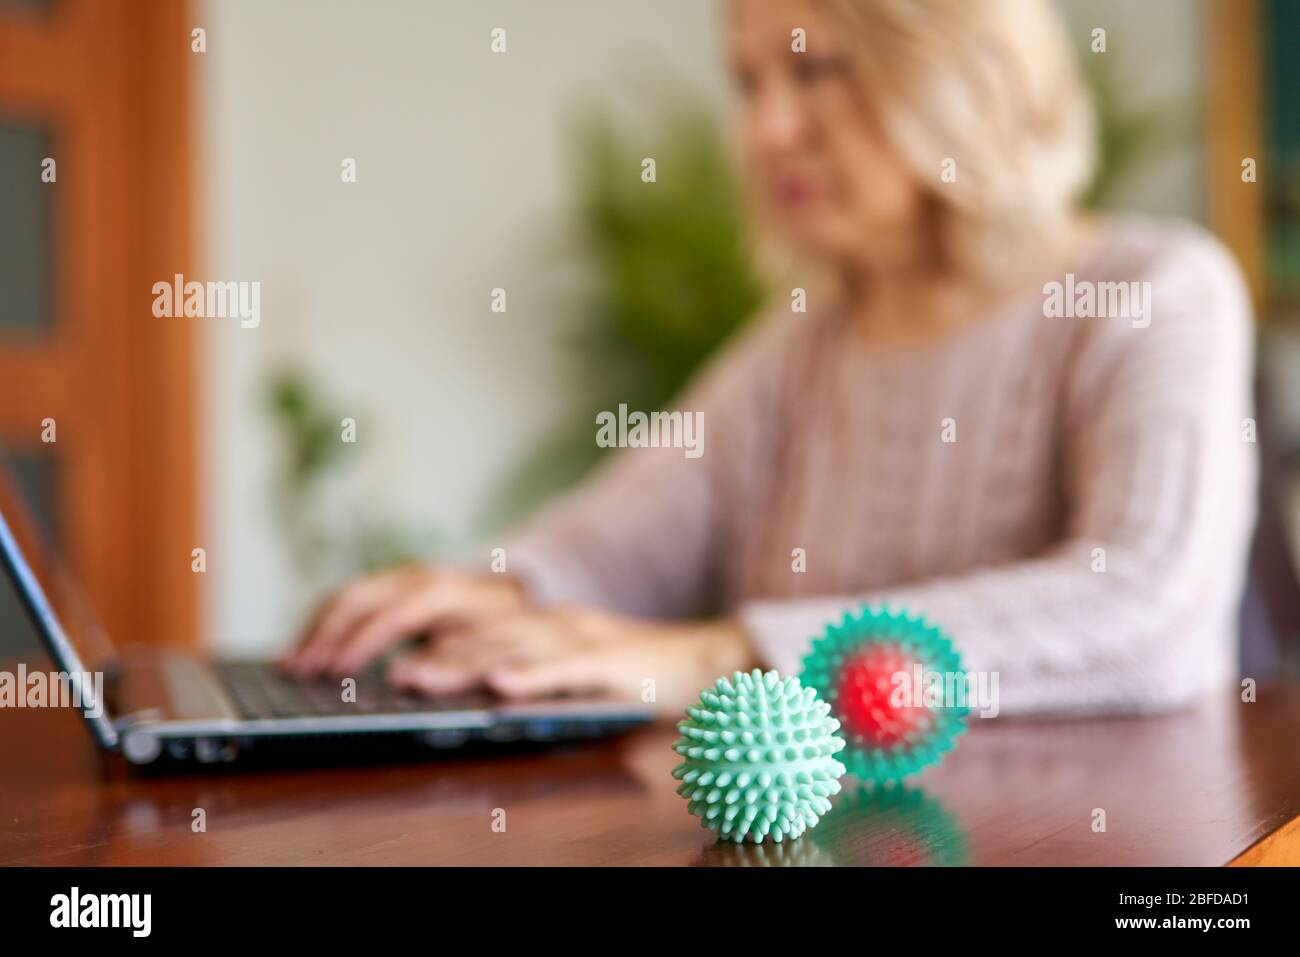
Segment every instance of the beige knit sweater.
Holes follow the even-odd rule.
[[[1235,265],[1217,242],[1195,227],[1123,217],[1106,225],[1101,243],[1072,270],[1074,282],[1150,282],[1150,319],[1047,317],[1039,288],[944,340],[922,346],[872,348],[834,313],[779,316],[760,322],[722,355],[674,408],[703,414],[704,454],[694,459],[672,448],[619,450],[586,484],[538,516],[507,549],[508,565],[543,603],[588,603],[650,617],[679,617],[714,609],[739,616],[765,664],[795,674],[811,638],[846,610],[879,601],[922,613],[948,630],[970,670],[997,671],[1002,714],[1140,712],[1177,706],[1236,678],[1235,620],[1254,515],[1255,447],[1248,439],[1252,330],[1248,300]]]

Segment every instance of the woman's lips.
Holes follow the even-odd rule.
[[[786,177],[777,181],[774,186],[775,199],[784,206],[797,206],[807,204],[819,198],[823,192],[816,182],[809,178],[803,177]]]

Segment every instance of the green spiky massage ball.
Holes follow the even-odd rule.
[[[804,683],[826,700],[842,726],[847,745],[843,758],[850,774],[864,781],[895,781],[915,773],[940,760],[966,729],[970,709],[964,695],[950,702],[944,694],[931,695],[931,690],[945,691],[949,682],[966,674],[960,656],[943,630],[922,617],[904,611],[868,606],[832,624],[813,642],[800,673]],[[943,688],[929,687],[938,678]]]
[[[672,774],[682,782],[677,791],[690,802],[687,809],[722,840],[759,843],[769,837],[776,842],[797,838],[831,808],[829,797],[839,792],[845,767],[832,756],[846,745],[837,732],[840,723],[830,715],[830,706],[797,679],[755,669],[752,673],[737,672],[701,692],[699,704],[687,707],[687,718],[676,725],[682,736],[672,747],[684,760]]]

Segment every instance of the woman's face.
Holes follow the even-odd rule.
[[[839,30],[808,0],[729,0],[729,58],[739,98],[739,129],[742,151],[762,200],[777,225],[799,246],[815,254],[839,260],[879,261],[895,250],[912,247],[921,218],[923,190],[887,144],[861,92]],[[792,50],[796,27],[806,32],[806,52]]]

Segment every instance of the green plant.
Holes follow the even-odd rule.
[[[1123,190],[1143,167],[1193,142],[1197,129],[1196,103],[1186,98],[1168,98],[1151,102],[1136,101],[1132,94],[1132,86],[1114,65],[1118,60],[1086,51],[1080,53],[1081,66],[1092,95],[1096,119],[1097,161],[1094,177],[1080,200],[1088,208],[1108,209],[1119,204]]]
[[[301,370],[283,369],[269,378],[266,408],[281,438],[282,454],[274,490],[275,513],[300,572],[310,580],[332,575],[344,576],[428,555],[437,541],[431,533],[408,524],[379,519],[352,505],[332,510],[323,501],[326,480],[355,454],[356,445],[342,441],[343,418]],[[341,521],[329,522],[330,513],[341,515]]]
[[[584,390],[557,427],[524,457],[488,509],[497,523],[521,514],[547,496],[577,480],[594,465],[604,451],[595,445],[595,414],[626,402],[631,409],[663,409],[723,341],[756,313],[761,300],[761,287],[748,261],[739,193],[715,115],[691,96],[681,96],[661,109],[650,135],[622,128],[608,110],[597,110],[572,123],[571,159],[573,207],[558,247],[561,256],[584,267],[576,286],[556,290],[557,310],[579,318],[567,345]],[[656,162],[656,182],[642,181],[642,159],[651,153]]]

